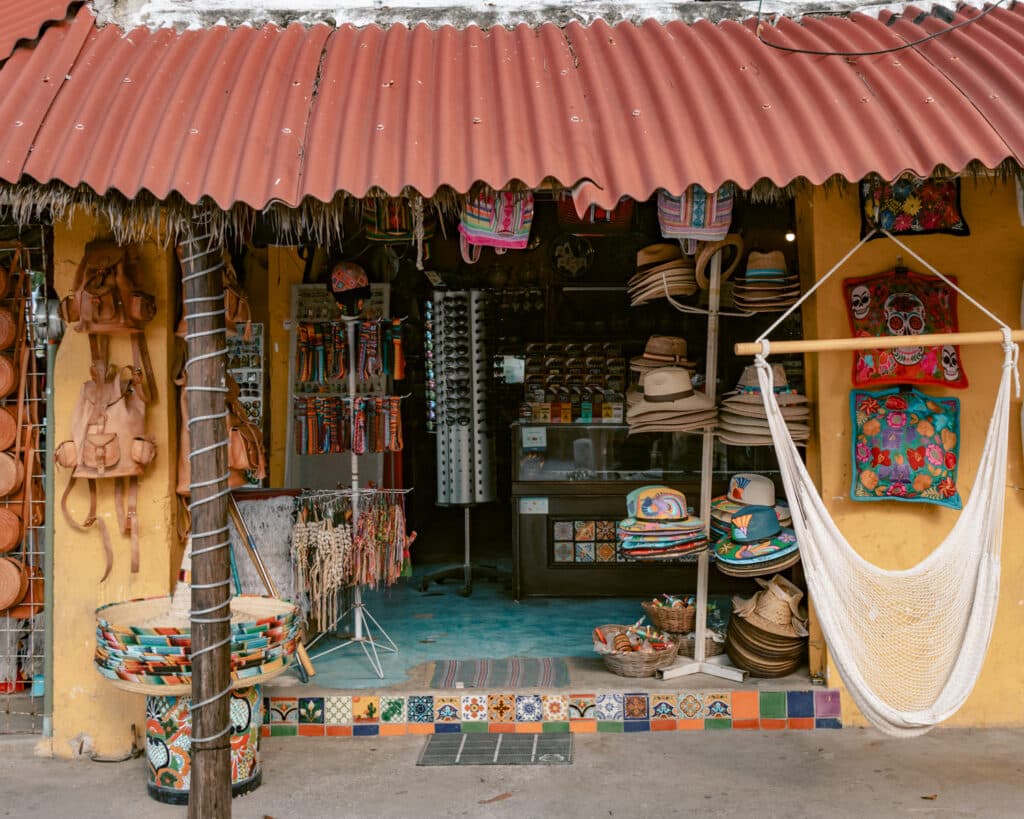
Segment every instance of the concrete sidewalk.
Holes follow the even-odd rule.
[[[661,817],[665,816],[780,817],[816,817],[870,819],[910,815],[946,817],[1020,817],[1024,812],[1024,730],[936,730],[921,739],[891,740],[873,730],[847,729],[833,731],[654,733],[639,735],[575,735],[575,763],[561,767],[514,767],[418,768],[414,765],[426,738],[327,740],[272,738],[263,742],[264,784],[256,792],[233,801],[234,816],[257,819],[340,817]],[[36,739],[0,738],[0,817],[181,817],[186,809],[158,805],[145,795],[145,759],[116,764],[42,759],[34,755]]]

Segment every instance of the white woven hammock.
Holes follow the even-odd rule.
[[[790,436],[773,391],[771,366],[765,361],[771,345],[763,344],[764,355],[755,356],[760,386],[811,597],[831,656],[854,702],[872,725],[893,736],[921,735],[956,712],[968,697],[982,668],[993,629],[1000,582],[1000,558],[1006,477],[1011,379],[1016,379],[1017,347],[1009,340],[1009,327],[909,250],[916,258],[1000,324],[1004,331],[1002,376],[974,487],[955,526],[941,544],[915,567],[899,571],[884,570],[864,560],[846,540],[830,516]],[[818,284],[839,268],[841,261]]]

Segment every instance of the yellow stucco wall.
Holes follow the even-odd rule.
[[[286,423],[290,393],[288,388],[289,380],[290,331],[285,323],[290,318],[292,285],[301,283],[304,265],[294,247],[272,246],[268,248],[267,268],[268,282],[267,342],[265,353],[268,376],[266,382],[269,387],[268,406],[270,425],[268,440],[268,461],[270,465],[270,486],[279,487],[285,484],[286,449],[288,445]]]
[[[809,390],[818,412],[819,446],[810,452],[812,474],[820,477],[820,491],[844,536],[869,560],[888,569],[903,569],[920,561],[948,533],[959,513],[924,504],[859,503],[849,500],[851,427],[847,402],[851,386],[851,354],[847,352],[808,356]],[[1024,231],[1018,218],[1011,182],[963,180],[962,208],[971,230],[970,237],[930,236],[911,239],[906,244],[944,272],[955,274],[964,288],[1013,326],[1017,326],[1024,264]],[[974,692],[950,724],[975,726],[1024,725],[1024,702],[1021,670],[1024,666],[1024,512],[1024,472],[1018,416],[1020,401],[1015,402],[1011,421],[1001,593],[996,626],[987,661]],[[804,279],[823,276],[858,240],[860,225],[856,189],[850,185],[843,192],[816,190],[797,205]],[[960,492],[964,498],[971,491],[998,383],[1002,354],[997,345],[963,347],[962,361],[970,383],[969,389],[957,391],[928,390],[961,398]],[[842,337],[850,335],[840,289],[843,278],[891,270],[901,249],[885,238],[870,242],[824,285],[805,312],[807,336]],[[992,321],[960,299],[959,316],[961,330],[992,329]],[[849,697],[843,694],[844,724],[865,724]],[[840,685],[833,667],[827,672],[829,685]],[[903,262],[912,270],[922,268],[906,255]],[[936,589],[936,605],[942,606],[942,589]]]
[[[174,295],[177,284],[171,250],[151,241],[141,244],[140,287],[156,296],[158,313],[146,333],[160,394],[147,413],[148,431],[157,437],[157,457],[140,484],[138,511],[141,529],[139,574],[130,575],[130,542],[118,534],[112,487],[100,484],[99,509],[112,534],[114,561],[110,577],[100,584],[104,560],[99,532],[79,533],[70,528],[58,508],[54,516],[54,591],[53,736],[50,744],[54,755],[71,756],[92,750],[103,756],[120,756],[131,748],[131,724],[144,736],[144,696],[120,691],[99,676],[92,666],[96,607],[107,602],[165,594],[177,567],[171,565],[176,549],[174,480],[177,448],[172,443],[176,432],[175,395],[168,370],[172,347]],[[91,363],[87,338],[69,330],[64,336],[56,358],[54,401],[55,442],[69,438],[71,416]],[[55,289],[61,297],[71,291],[74,274],[89,240],[108,238],[105,227],[80,210],[70,226],[59,222],[54,228]],[[88,508],[88,492],[84,484],[75,487],[70,504],[72,515],[82,521]],[[111,362],[132,363],[127,339],[115,339],[111,345]],[[67,471],[57,471],[54,489],[58,500],[69,480]]]

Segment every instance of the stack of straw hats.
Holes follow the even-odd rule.
[[[746,366],[736,388],[722,397],[717,434],[725,443],[739,445],[772,445],[772,440],[755,365]],[[775,397],[794,441],[798,445],[805,445],[810,436],[810,430],[807,422],[810,414],[806,397],[789,386],[784,369],[776,363],[772,368]]]
[[[688,352],[687,343],[684,338],[672,336],[653,335],[648,338],[642,355],[633,357],[630,361],[630,370],[643,375],[653,370],[670,366],[683,368],[693,372],[696,368],[696,363],[688,359]]]
[[[754,473],[736,473],[730,479],[726,493],[711,500],[711,534],[717,540],[730,534],[733,515],[746,509],[751,506],[766,506],[773,507],[781,526],[787,527],[791,525],[790,511],[785,499],[777,498],[775,486],[772,480],[766,476]]]
[[[783,253],[777,250],[765,253],[753,251],[749,254],[744,275],[735,281],[733,287],[733,298],[736,307],[748,312],[779,312],[792,305],[800,296],[799,276],[788,274]]]
[[[780,677],[797,671],[802,661],[807,647],[807,612],[800,604],[804,594],[800,589],[779,574],[768,581],[756,578],[762,589],[747,600],[733,598],[733,615],[730,620],[726,640],[726,652],[735,665],[757,677]]]
[[[685,496],[680,492],[668,487],[655,485],[642,487],[629,493],[627,497],[627,518],[619,522],[617,529],[620,555],[635,560],[672,560],[700,552],[707,548],[708,543],[704,530],[704,522],[698,518],[689,515]]]
[[[697,292],[698,288],[695,272],[695,261],[690,257],[685,257],[678,243],[673,242],[650,245],[639,250],[637,256],[637,271],[627,283],[632,306],[639,306],[653,300],[670,296],[692,296]]]
[[[793,566],[800,558],[796,535],[792,529],[781,527],[775,508],[768,506],[750,506],[732,515],[729,534],[719,539],[715,545],[716,565],[722,573],[733,576],[748,577],[771,574]]]
[[[645,432],[670,432],[693,431],[709,426],[714,426],[717,412],[713,401],[693,387],[689,371],[681,367],[663,367],[643,373],[643,379],[639,389],[627,391],[627,421],[630,435]]]

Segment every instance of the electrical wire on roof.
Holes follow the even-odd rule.
[[[928,35],[916,40],[888,48],[868,51],[841,51],[806,49],[774,43],[764,39],[762,32],[763,28],[762,13],[763,0],[759,0],[757,15],[756,37],[762,43],[776,50],[818,56],[831,56],[854,57],[877,56],[912,48],[968,25],[979,21],[1003,4],[1006,0],[998,0],[982,10],[977,16],[966,19],[943,30]]]

